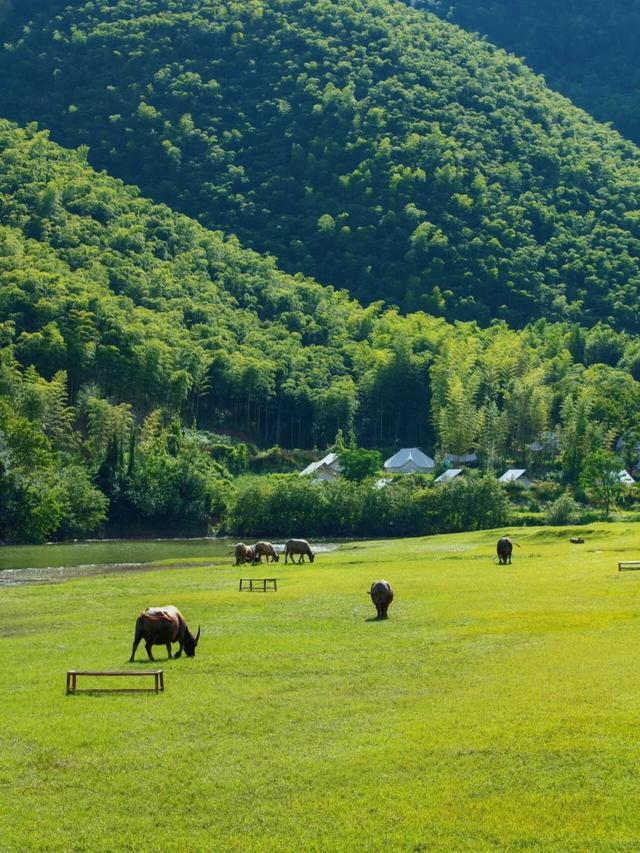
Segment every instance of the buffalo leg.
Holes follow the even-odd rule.
[[[176,659],[181,657],[183,649],[183,644],[180,640],[179,643],[179,648],[178,652],[174,656]]]
[[[140,625],[139,621],[137,621],[132,650],[129,662],[134,662],[135,654],[138,646],[140,642],[143,637],[143,632]]]
[[[150,661],[154,662],[154,658],[152,654],[152,645],[151,643],[147,641],[146,644],[146,650]]]
[[[134,640],[131,655],[129,661],[130,662],[134,662],[135,655],[136,651],[141,639],[141,637],[136,636]]]
[[[171,645],[170,643],[166,643],[166,646],[168,654],[168,659],[170,659],[172,658],[172,654]]]

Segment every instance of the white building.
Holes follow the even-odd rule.
[[[384,462],[384,468],[389,473],[431,473],[435,468],[435,461],[417,448],[403,448]]]
[[[556,433],[552,431],[548,431],[542,435],[541,440],[537,440],[525,446],[533,453],[544,454],[551,456],[557,454],[560,449],[560,441]]]
[[[474,465],[478,463],[478,455],[474,452],[467,453],[458,455],[454,454],[446,454],[444,458],[444,463],[449,466],[458,465]]]
[[[627,470],[623,470],[618,473],[618,478],[621,483],[629,486],[634,485],[636,481],[633,478],[628,472]]]
[[[459,469],[449,469],[445,471],[435,480],[435,484],[447,484],[451,482],[463,473],[463,469],[457,468]]]
[[[526,469],[508,469],[502,476],[498,478],[498,482],[505,484],[510,483],[516,483],[528,489],[531,485],[531,480],[525,476],[526,473]]]
[[[300,476],[310,476],[315,479],[324,480],[335,480],[342,470],[337,454],[333,452],[328,454],[320,460],[309,464],[304,470],[300,472]]]

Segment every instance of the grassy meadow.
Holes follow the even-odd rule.
[[[570,545],[568,529],[527,529],[516,533],[513,566],[498,566],[493,559],[497,532],[347,544],[307,565],[236,569],[227,555],[180,558],[144,572],[0,589],[0,851],[397,850],[636,850],[640,845],[640,572],[617,573],[617,560],[640,558],[640,526],[613,524],[582,528],[585,545]],[[71,668],[148,668],[142,643],[135,664],[128,664],[136,615],[144,606],[177,604],[193,629],[203,626],[197,658],[167,661],[163,646],[154,651],[165,673],[166,693],[159,695],[105,693],[65,696],[65,671]],[[378,622],[366,592],[372,579],[388,578],[397,593],[387,621]],[[238,593],[237,578],[272,573],[280,579],[278,593]]]

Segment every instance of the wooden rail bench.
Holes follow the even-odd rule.
[[[164,685],[163,670],[114,671],[103,671],[72,670],[67,671],[66,682],[66,690],[67,694],[72,694],[78,692],[86,692],[116,690],[124,692],[142,692],[146,693],[151,692],[159,693],[164,691]],[[98,677],[107,676],[111,677],[130,676],[154,676],[154,687],[142,688],[86,688],[83,690],[76,690],[76,682],[78,676],[85,676]]]
[[[618,571],[636,570],[640,570],[640,561],[623,561],[618,563]]]
[[[277,578],[240,578],[239,591],[261,591],[265,592],[269,590],[277,591]]]

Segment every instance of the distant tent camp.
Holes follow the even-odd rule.
[[[434,482],[437,484],[447,484],[451,482],[460,475],[463,474],[463,469],[448,469],[441,474]]]
[[[392,473],[428,473],[434,470],[435,466],[435,461],[417,448],[403,448],[384,462],[384,467],[387,472]]]
[[[508,469],[498,480],[498,482],[506,484],[507,483],[516,483],[526,488],[531,487],[531,480],[525,476],[526,469]]]
[[[633,478],[628,472],[627,470],[621,470],[618,474],[618,478],[621,483],[625,485],[634,485],[636,481]]]
[[[309,464],[304,470],[300,472],[300,476],[310,476],[315,479],[326,480],[334,480],[342,470],[337,454],[333,452],[328,454],[320,460]]]

